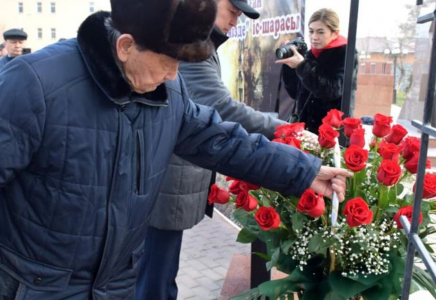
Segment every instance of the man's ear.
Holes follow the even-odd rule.
[[[118,58],[121,62],[126,62],[132,51],[136,45],[135,41],[132,35],[128,34],[123,34],[117,39],[116,46],[116,50]]]

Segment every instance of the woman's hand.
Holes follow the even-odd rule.
[[[285,59],[277,60],[276,63],[280,63],[285,64],[294,69],[295,68],[299,65],[298,64],[304,61],[304,57],[298,52],[294,45],[291,45],[290,48],[293,53],[293,56],[290,57]]]

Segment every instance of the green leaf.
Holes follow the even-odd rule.
[[[397,195],[396,186],[393,186],[389,188],[388,194],[388,198],[389,204],[396,204],[397,202]]]
[[[432,295],[436,300],[436,291],[433,280],[428,272],[417,267],[416,266],[413,270],[412,279],[418,284],[423,287],[432,294]]]
[[[297,239],[287,239],[289,240],[285,240],[281,245],[282,252],[285,254],[288,254],[290,250],[294,244],[296,240]]]
[[[384,186],[383,184],[379,184],[379,197],[378,206],[382,209],[386,208],[389,204],[389,192],[388,187]]]
[[[242,226],[246,226],[249,218],[249,213],[242,209],[235,209],[233,212],[233,216]]]
[[[397,196],[401,195],[404,190],[404,186],[400,183],[398,183],[397,186]]]
[[[303,229],[304,225],[304,222],[308,219],[301,213],[297,212],[293,215],[292,220],[292,226],[294,230],[296,230],[300,231]]]
[[[244,243],[250,243],[254,242],[257,238],[258,234],[258,232],[253,231],[246,228],[243,228],[239,233],[237,237],[237,242]]]
[[[231,300],[249,300],[258,299],[259,295],[260,297],[260,292],[258,288],[255,288],[237,295],[231,298]]]
[[[259,252],[252,252],[252,254],[254,254],[262,258],[266,261],[270,261],[271,259],[271,257],[266,254]]]
[[[287,278],[283,278],[285,279],[274,280],[265,282],[259,285],[258,287],[261,294],[266,296],[270,298],[271,299],[275,299],[281,295],[284,294],[294,291],[297,291],[298,285],[297,283],[291,281]]]
[[[321,248],[323,241],[322,234],[315,234],[310,240],[308,246],[308,251],[311,253],[316,252]]]
[[[280,254],[280,248],[276,248],[273,253],[271,257],[271,260],[267,262],[266,267],[268,271],[270,271],[272,267],[276,265],[278,259]]]

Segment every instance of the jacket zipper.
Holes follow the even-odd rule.
[[[136,181],[136,193],[139,194],[143,194],[143,185],[142,181],[143,181],[142,175],[144,170],[142,165],[143,163],[143,139],[142,130],[138,130],[137,133],[137,160]]]

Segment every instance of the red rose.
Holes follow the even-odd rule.
[[[371,150],[374,149],[374,148],[376,144],[376,138],[373,138],[371,141],[369,146]]]
[[[398,228],[400,229],[404,228],[403,227],[400,221],[400,216],[406,216],[406,217],[411,224],[413,210],[413,206],[408,206],[400,208],[394,217],[393,220],[397,225]],[[423,219],[423,216],[421,211],[420,213],[419,220],[419,224],[421,224]]]
[[[346,219],[347,224],[352,228],[365,224],[367,225],[371,223],[373,216],[373,212],[370,210],[368,205],[362,198],[358,197],[350,200],[346,203],[344,208],[343,213],[347,218]]]
[[[405,161],[404,166],[410,173],[414,174],[418,173],[417,172],[419,157],[419,152],[418,151],[414,152],[412,157]],[[431,168],[431,164],[429,160],[427,158],[426,163],[426,169],[430,169]]]
[[[295,137],[298,133],[303,131],[305,127],[305,123],[291,123],[293,124],[280,125],[276,127],[276,132],[274,133],[274,137],[276,138],[280,138],[285,139],[285,137],[291,136]]]
[[[345,163],[347,167],[348,168],[353,171],[356,172],[360,171],[366,167],[366,163],[368,159],[368,151],[360,147],[355,145],[351,145],[345,150],[344,157]]]
[[[209,205],[215,203],[221,204],[225,204],[229,201],[230,197],[230,193],[227,191],[218,187],[216,184],[212,184],[210,192],[208,196],[208,201]]]
[[[386,141],[390,143],[392,143],[398,145],[407,134],[408,133],[406,129],[402,126],[398,124],[394,125],[393,125],[389,133],[385,138]]]
[[[342,124],[342,116],[344,113],[336,109],[332,109],[327,113],[326,117],[323,118],[322,121],[323,124],[327,124],[331,126],[336,128],[340,128]]]
[[[307,189],[302,195],[298,203],[297,208],[298,211],[306,213],[313,218],[317,218],[324,214],[325,207],[325,203],[322,195],[316,195],[314,191],[309,189]]]
[[[350,137],[355,129],[360,129],[361,127],[361,120],[357,118],[354,118],[348,117],[344,119],[342,123],[343,123],[344,127],[344,133],[346,137],[350,138]]]
[[[256,190],[260,188],[261,187],[253,184],[238,180],[234,180],[230,186],[229,188],[229,192],[233,194],[237,195],[242,192],[247,192],[250,190]]]
[[[403,149],[403,156],[406,160],[410,159],[413,155],[414,152],[419,152],[420,148],[420,139],[415,137],[411,137],[409,136],[404,139],[402,143]]]
[[[236,208],[241,208],[248,212],[253,210],[256,209],[256,208],[258,204],[257,199],[250,195],[248,191],[244,191],[240,193],[239,193],[235,201]]]
[[[365,146],[365,129],[361,128],[363,129],[354,129],[350,137],[350,145],[354,145],[358,146],[362,148]]]
[[[281,138],[277,138],[272,140],[272,142],[276,142],[284,144],[295,147],[295,148],[300,149],[301,149],[301,142],[297,138],[288,136],[289,137],[285,137],[285,139]]]
[[[265,231],[278,228],[278,227],[280,223],[280,217],[279,215],[274,208],[270,207],[260,207],[258,211],[257,211],[255,215],[255,219],[257,222],[260,228]]]
[[[401,168],[396,162],[388,160],[383,160],[380,165],[378,169],[378,171],[377,180],[381,183],[386,186],[390,186],[396,184],[399,180],[402,173]]]
[[[427,199],[436,197],[436,174],[432,174],[428,173],[424,175],[423,193],[422,198]],[[415,192],[416,188],[416,181],[413,188],[413,192]]]
[[[334,147],[336,143],[335,138],[339,137],[339,133],[329,125],[327,124],[322,124],[319,128],[319,132],[318,139],[319,143],[322,148],[332,148]]]
[[[387,141],[381,141],[379,145],[379,147],[377,151],[381,156],[384,160],[389,160],[393,161],[397,163],[399,162],[399,156],[402,150],[402,146],[397,146],[396,144],[385,142]]]
[[[383,137],[387,135],[390,131],[390,126],[392,122],[393,121],[391,116],[387,116],[380,114],[376,114],[374,117],[374,122],[372,132],[375,136],[379,137]]]

